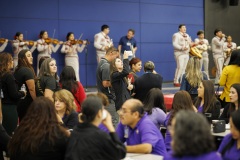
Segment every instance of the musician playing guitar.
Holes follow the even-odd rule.
[[[201,70],[203,65],[203,71],[205,71],[205,72],[209,78],[209,73],[208,69],[209,63],[209,59],[208,55],[209,55],[207,51],[209,46],[209,44],[208,40],[204,38],[204,32],[203,30],[199,30],[197,33],[198,38],[195,39],[195,44],[198,49],[202,52],[202,59],[201,57],[200,62],[201,68],[200,66]]]
[[[223,45],[224,55],[225,60],[224,64],[225,66],[228,65],[229,61],[230,61],[231,53],[233,50],[237,49],[237,47],[236,43],[232,42],[232,38],[229,34],[229,36],[227,36],[227,40],[226,41]]]

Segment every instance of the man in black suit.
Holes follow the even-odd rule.
[[[138,99],[143,102],[146,96],[150,89],[155,88],[163,89],[162,88],[162,83],[163,79],[161,75],[156,73],[154,69],[155,69],[155,66],[153,62],[151,61],[147,61],[144,65],[144,71],[145,73],[140,77],[135,80],[134,85],[135,89],[134,90],[134,98]]]

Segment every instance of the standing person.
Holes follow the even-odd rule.
[[[8,43],[8,39],[6,39],[0,43],[3,43],[0,48],[0,52],[3,52],[6,47]]]
[[[18,119],[17,108],[17,104],[18,100],[26,95],[26,92],[18,90],[16,82],[11,70],[13,67],[13,60],[12,56],[8,53],[1,53],[0,56],[0,76],[2,88],[1,89],[3,95],[2,100],[2,111],[3,119],[2,124],[5,129],[10,137],[14,131],[17,127]]]
[[[164,160],[218,160],[222,160],[221,156],[215,151],[215,148],[213,136],[211,134],[210,127],[206,127],[208,126],[208,122],[206,120],[203,116],[192,111],[179,111],[173,119],[172,121],[172,125],[169,129],[173,140],[171,141],[172,150],[168,155],[164,157]]]
[[[86,45],[86,41],[75,40],[73,32],[68,32],[67,37],[66,35],[66,40],[67,40],[63,45],[61,49],[61,52],[66,54],[65,57],[65,66],[72,66],[74,69],[77,80],[78,81],[80,81],[79,70],[79,65],[78,52],[82,52]],[[82,43],[81,47],[79,46],[80,42]]]
[[[43,30],[41,32],[40,30],[39,38],[41,39],[37,40],[37,49],[39,53],[38,54],[37,62],[37,66],[39,66],[39,61],[41,57],[48,56],[50,58],[51,58],[51,54],[56,52],[59,48],[61,46],[59,45],[63,43],[62,41],[58,42],[55,47],[53,46],[52,41],[49,37],[48,39],[48,35],[47,31]],[[37,76],[39,72],[39,71],[38,67],[37,70]]]
[[[126,147],[119,139],[111,120],[111,116],[104,108],[101,99],[96,96],[91,96],[86,99],[83,103],[82,108],[82,113],[80,117],[82,123],[78,123],[71,134],[70,138],[68,142],[65,156],[65,160],[118,160],[123,159],[126,155]],[[99,129],[98,127],[101,123],[109,130],[109,134]]]
[[[12,41],[12,45],[14,56],[14,69],[17,66],[18,62],[18,55],[20,51],[24,49],[28,49],[29,51],[28,45],[32,46],[30,50],[31,53],[33,53],[33,52],[36,48],[36,42],[32,42],[24,41],[24,38],[23,33],[19,32],[17,32],[14,37],[14,40]]]
[[[108,35],[110,31],[109,26],[105,24],[101,26],[101,32],[100,32],[96,34],[95,33],[94,40],[94,47],[96,48],[97,60],[98,64],[100,62],[101,58],[105,56],[107,50],[112,46],[113,46],[113,42]]]
[[[216,71],[215,84],[218,84],[219,82],[220,77],[222,73],[223,63],[224,65],[224,60],[223,45],[226,39],[225,36],[220,29],[216,29],[214,32],[215,37],[213,38],[211,43],[212,45],[212,50],[214,62],[216,67]]]
[[[229,123],[229,120],[231,113],[235,111],[235,110],[239,110],[240,108],[240,83],[236,83],[231,86],[229,95],[230,99],[230,103],[225,106],[223,111],[220,117],[219,118],[219,119],[224,120],[227,122],[225,123]]]
[[[68,128],[69,129],[73,129],[78,123],[78,113],[75,111],[76,107],[75,103],[74,102],[74,98],[72,94],[72,93],[67,90],[63,89],[60,90],[55,92],[53,96],[54,100],[55,108],[57,112],[58,117],[59,116],[63,123],[64,127]]]
[[[20,51],[18,55],[18,65],[15,70],[14,76],[17,82],[18,86],[18,90],[20,90],[22,86],[24,87],[25,85],[27,93],[24,99],[21,99],[18,103],[17,108],[19,120],[20,122],[25,115],[29,107],[32,102],[36,97],[35,85],[35,81],[36,77],[33,67],[32,68],[33,60],[32,53],[28,50],[23,49],[23,50]]]
[[[125,50],[126,51],[131,51],[131,53],[129,55],[129,60],[131,60],[134,56],[135,58],[135,56],[137,49],[137,43],[135,39],[134,40],[135,30],[131,29],[129,29],[127,35],[122,37],[121,38],[119,41],[118,45],[118,49],[121,56],[123,56]]]
[[[230,129],[231,133],[225,136],[220,145],[218,149],[218,152],[221,153],[222,156],[224,160],[239,160],[240,158],[240,110],[238,110],[231,113],[231,116],[229,120],[230,124]]]
[[[29,108],[28,112],[19,125],[14,134],[8,145],[8,149],[10,156],[11,160],[64,160],[64,156],[69,135],[66,129],[61,126],[55,110],[53,102],[47,98],[43,97],[37,97],[33,102]]]
[[[136,72],[140,72],[142,67],[142,61],[138,58],[132,58],[129,63],[129,65],[131,69],[129,73],[128,78],[131,78],[131,82],[133,85],[135,81],[138,77],[138,74],[137,76]]]
[[[189,57],[190,46],[192,41],[190,37],[186,32],[186,25],[184,24],[180,24],[178,28],[179,32],[178,32],[173,35],[172,42],[174,50],[174,56],[176,61],[177,67],[175,73],[174,82],[174,86],[176,87],[180,87],[180,83],[179,80],[181,77],[185,72],[186,67]]]
[[[123,56],[123,63],[120,58],[117,58],[113,60],[110,64],[110,76],[111,84],[113,88],[116,95],[116,101],[115,105],[117,112],[121,107],[122,105],[126,100],[131,98],[130,94],[130,90],[134,89],[130,79],[127,79],[127,77],[129,73],[129,68],[128,64],[129,64],[128,58],[128,54],[126,51]]]
[[[172,121],[178,112],[181,110],[188,111],[186,110],[194,111],[195,107],[193,105],[190,95],[189,96],[188,92],[181,90],[183,91],[180,91],[176,92],[173,99],[172,108],[168,115],[167,116],[164,123],[164,126],[168,128],[167,129],[165,137],[165,144],[167,151],[171,151],[172,150],[171,146],[172,136],[171,136],[169,128],[171,128],[172,124]]]
[[[230,101],[229,93],[231,85],[235,83],[240,83],[240,74],[236,74],[239,73],[240,73],[240,50],[234,50],[231,55],[229,64],[227,65],[229,66],[224,67],[222,74],[220,78],[219,84],[220,86],[224,86],[223,91],[220,97],[222,107],[225,107]]]
[[[130,99],[125,102],[121,108],[120,113],[120,121],[121,121],[118,125],[117,129],[118,137],[119,135],[121,141],[126,143],[126,148],[128,153],[133,153],[154,154],[164,156],[165,156],[166,152],[166,149],[164,144],[164,140],[160,131],[148,117],[146,113],[144,112],[143,105],[139,100],[134,99]]]
[[[36,93],[38,97],[41,96],[42,96],[46,97],[53,101],[53,93],[59,89],[59,85],[57,81],[58,80],[57,71],[57,67],[56,60],[52,58],[47,58],[49,59],[44,60],[41,66],[38,77],[36,83]]]
[[[232,37],[229,35],[228,34],[226,41],[225,43],[224,41],[223,47],[224,55],[224,59],[225,63],[224,64],[225,66],[229,64],[231,53],[232,51],[237,49],[237,47],[236,43],[232,42]]]
[[[147,93],[146,98],[144,102],[144,109],[147,113],[148,117],[151,119],[158,129],[160,129],[161,124],[163,127],[166,116],[166,109],[164,103],[164,99],[162,91],[158,88],[153,88]]]
[[[194,104],[195,106],[198,110],[198,112],[204,114],[207,118],[210,123],[214,120],[218,119],[220,114],[221,103],[218,101],[215,95],[215,92],[214,85],[211,80],[203,80],[200,84],[198,88],[198,96]]]
[[[59,79],[60,84],[60,87],[69,91],[73,94],[75,103],[77,107],[76,110],[77,112],[81,112],[81,105],[85,98],[86,98],[86,94],[84,90],[83,86],[80,81],[76,81],[76,77],[75,72],[73,68],[74,67],[69,66],[65,66],[62,71],[60,75],[60,81]]]
[[[162,83],[163,79],[161,75],[153,72],[155,72],[155,66],[153,62],[151,61],[147,61],[144,65],[144,70],[145,74],[144,74],[140,77],[135,80],[134,85],[134,92],[133,94],[134,98],[138,99],[142,102],[144,102],[146,95],[150,90],[150,89],[155,88],[159,88],[161,91],[162,87]]]
[[[118,122],[118,115],[116,111],[115,105],[115,101],[116,99],[115,94],[112,88],[112,86],[110,80],[110,62],[114,60],[115,58],[119,56],[119,53],[117,49],[113,47],[110,47],[107,51],[105,56],[102,58],[98,64],[97,70],[96,72],[97,86],[98,92],[100,92],[104,94],[108,97],[109,103],[109,104],[106,108],[111,115],[112,117],[113,124],[116,128],[116,126]]]
[[[198,31],[197,34],[198,38],[195,39],[195,43],[197,48],[201,51],[202,51],[202,58],[200,60],[200,68],[202,71],[202,67],[203,65],[203,70],[207,75],[209,78],[209,69],[208,71],[209,63],[209,59],[208,55],[209,55],[207,51],[209,47],[209,43],[207,39],[204,38],[204,31],[202,30]]]
[[[184,73],[182,77],[182,81],[181,85],[180,90],[184,90],[188,92],[190,95],[192,100],[195,101],[193,100],[197,97],[198,93],[197,91],[198,87],[202,80],[208,80],[208,77],[206,73],[201,71],[200,65],[200,61],[198,57],[194,57],[194,56],[189,59],[186,69],[186,72]]]

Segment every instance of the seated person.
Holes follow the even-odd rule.
[[[101,99],[96,96],[90,96],[83,102],[82,107],[82,112],[80,118],[81,123],[79,123],[74,129],[71,134],[69,141],[67,145],[67,149],[65,155],[65,160],[119,160],[124,158],[126,154],[126,149],[123,143],[119,139],[116,133],[112,123],[111,116],[104,108]],[[100,123],[103,123],[110,133],[108,134],[98,128]]]
[[[230,125],[230,129],[231,133],[225,136],[223,140],[222,141],[221,145],[219,147],[218,152],[220,152],[223,158],[223,159],[230,160],[239,160],[240,158],[240,110],[238,110],[233,112],[232,113],[229,121]]]
[[[62,89],[54,93],[54,101],[56,110],[58,115],[62,121],[64,126],[69,129],[74,129],[72,128],[78,124],[78,113],[74,110],[76,110],[76,105],[72,93],[65,89]]]
[[[120,111],[120,122],[117,128],[117,132],[119,137],[122,142],[126,142],[126,144],[127,152],[132,153],[142,153],[146,154],[150,153],[164,156],[166,153],[166,149],[164,144],[164,140],[160,131],[148,117],[146,113],[144,112],[143,105],[139,100],[133,99],[128,99],[123,105],[121,110]]]
[[[222,159],[220,155],[215,151],[215,146],[213,137],[211,134],[210,127],[206,127],[209,125],[205,117],[202,115],[189,110],[182,110],[177,113],[175,117],[173,118],[171,127],[169,128],[172,138],[171,147],[172,145],[172,151],[168,152],[168,153],[164,158],[164,160],[216,160],[220,160]]]

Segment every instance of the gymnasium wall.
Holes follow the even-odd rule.
[[[11,40],[17,31],[23,32],[25,39],[33,40],[37,40],[40,30],[47,30],[50,37],[52,37],[54,29],[56,30],[54,38],[65,41],[66,34],[70,31],[74,32],[77,39],[83,32],[82,39],[88,39],[91,43],[84,52],[79,53],[80,67],[80,80],[84,86],[96,86],[96,82],[95,73],[97,64],[96,59],[96,53],[93,44],[93,36],[100,31],[100,26],[107,23],[110,27],[110,36],[113,40],[116,47],[120,38],[126,34],[129,28],[136,29],[135,37],[138,43],[138,47],[137,56],[144,62],[151,60],[156,64],[156,71],[162,75],[165,81],[172,81],[174,76],[176,66],[173,54],[172,39],[172,34],[178,31],[178,25],[182,23],[186,24],[187,28],[187,32],[193,39],[196,38],[196,32],[204,27],[204,17],[203,0],[186,0],[182,1],[176,0],[51,0],[33,1],[27,0],[15,1],[9,0],[7,1],[1,1],[0,9],[1,13],[0,18],[0,25],[1,37],[7,38]],[[64,55],[59,51],[51,56],[57,60],[59,74],[64,66]],[[37,50],[34,53],[34,66],[36,69],[36,62]],[[12,52],[10,43],[5,51]]]

